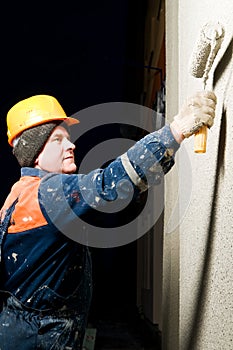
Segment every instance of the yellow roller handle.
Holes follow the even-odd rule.
[[[203,126],[194,136],[194,152],[197,153],[205,153],[206,151],[207,132],[207,126]]]

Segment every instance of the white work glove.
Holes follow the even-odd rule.
[[[198,92],[191,97],[184,103],[179,112],[174,118],[170,126],[173,133],[181,140],[184,138],[187,138],[194,134],[204,125],[210,128],[213,124],[215,115],[215,111],[217,100],[216,96],[214,92],[208,91],[201,91],[203,92]]]

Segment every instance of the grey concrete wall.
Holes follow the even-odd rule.
[[[184,141],[178,155],[175,168],[166,176],[165,223],[164,241],[163,298],[163,349],[179,350],[227,350],[233,349],[233,233],[233,75],[233,62],[232,58],[233,40],[233,0],[217,0],[166,0],[166,43],[167,65],[167,120],[170,121],[183,100],[194,92],[203,88],[202,80],[192,77],[188,72],[189,61],[197,38],[203,25],[210,21],[219,22],[225,27],[225,37],[212,68],[207,88],[215,90],[218,100],[215,123],[208,133],[207,153],[201,155],[193,153],[193,137]]]

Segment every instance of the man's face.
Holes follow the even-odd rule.
[[[35,162],[35,167],[46,171],[51,172],[70,174],[75,172],[77,167],[75,163],[74,154],[75,144],[71,143],[69,134],[65,128],[61,126],[57,126],[52,133],[46,143],[43,149],[39,155]]]

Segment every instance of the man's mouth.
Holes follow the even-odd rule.
[[[75,158],[71,155],[70,155],[66,157],[65,156],[64,160],[71,159],[73,160]]]

